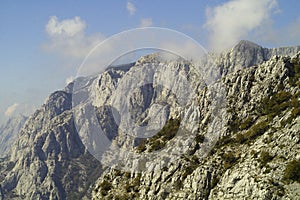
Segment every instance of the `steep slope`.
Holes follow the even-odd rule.
[[[18,115],[9,119],[5,124],[0,127],[0,158],[3,157],[7,156],[7,155],[9,152],[13,143],[17,140],[21,128],[27,119],[28,118],[22,115]]]
[[[71,109],[72,102],[71,95],[67,89],[64,91],[58,91],[50,95],[46,103],[30,117],[24,125],[21,130],[19,139],[12,148],[12,153],[6,161],[1,163],[1,183],[5,198],[10,199],[80,199],[86,194],[89,187],[101,172],[101,166],[85,149],[75,129]]]
[[[292,56],[296,54],[296,53],[300,51],[300,46],[288,47],[270,48],[272,49],[264,48],[254,43],[246,40],[242,40],[234,47],[230,51],[226,51],[218,55],[212,55],[215,61],[215,63],[220,69],[220,73],[223,75],[236,71],[236,70],[260,64],[274,56]]]
[[[267,50],[252,44],[248,47],[249,43],[244,41],[234,48],[217,62],[221,68],[225,66],[227,70],[220,81],[214,84],[224,86],[227,102],[226,113],[220,114],[225,125],[220,134],[220,138],[206,157],[203,157],[203,149],[207,134],[211,134],[207,127],[216,121],[205,120],[211,116],[208,107],[203,105],[211,100],[211,95],[206,93],[206,88],[199,88],[198,94],[199,104],[188,105],[189,109],[182,109],[181,114],[188,118],[187,122],[193,122],[188,116],[199,116],[199,129],[194,133],[196,137],[190,146],[188,151],[177,160],[161,167],[157,165],[154,170],[137,172],[133,170],[119,170],[119,168],[111,168],[104,172],[98,182],[93,192],[93,199],[243,199],[247,198],[254,199],[299,199],[299,184],[288,178],[286,168],[293,161],[298,162],[300,149],[299,126],[300,84],[299,80],[300,74],[300,53],[293,57],[278,56],[278,54],[293,53],[300,48],[280,49]],[[155,142],[157,137],[167,138],[163,134],[169,135],[174,130],[167,126],[165,130],[137,147],[137,151],[146,156],[153,150],[160,150]],[[163,144],[172,146],[176,138],[169,137]],[[246,65],[242,68],[238,67]]]
[[[149,55],[132,64],[107,69],[102,75],[78,78],[76,82],[67,86],[64,90],[52,93],[46,103],[29,118],[21,129],[19,138],[13,147],[12,154],[0,162],[0,176],[1,190],[5,198],[12,199],[140,199],[213,199],[232,198],[238,190],[241,194],[240,198],[249,197],[265,199],[272,195],[276,197],[294,195],[297,191],[297,183],[284,182],[282,178],[285,167],[292,159],[297,160],[298,145],[297,138],[298,124],[297,97],[299,89],[298,60],[299,56],[293,59],[280,56],[295,54],[300,47],[266,49],[247,41],[242,41],[231,50],[220,55],[211,55],[212,59],[202,68],[211,70],[209,77],[219,77],[215,83],[210,85],[199,74],[199,70],[188,62],[180,60],[168,62],[158,59],[157,55]],[[273,99],[278,92],[294,99],[291,107],[287,97],[272,103],[269,109],[280,103],[280,113],[268,113],[263,108],[267,102],[266,98]],[[94,154],[110,149],[107,154],[101,154],[98,162],[89,152]],[[263,144],[267,135],[270,139],[273,133],[274,138],[271,142]],[[97,133],[101,129],[102,141],[91,129]],[[257,170],[256,166],[262,160],[264,166]],[[278,194],[269,192],[277,189],[284,191]],[[248,173],[242,169],[251,169],[254,174]],[[105,172],[101,175],[103,167],[108,167]],[[279,145],[281,150],[272,152]],[[282,121],[282,128],[277,126]],[[266,185],[266,180],[272,180]],[[94,122],[99,125],[93,127]]]

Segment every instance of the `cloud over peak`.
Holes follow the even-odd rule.
[[[15,103],[13,104],[6,109],[5,113],[4,113],[6,117],[11,117],[19,106],[19,104],[17,103]]]
[[[69,60],[71,59],[69,58],[82,60],[89,52],[95,46],[105,39],[105,38],[101,33],[97,33],[92,35],[85,35],[86,23],[81,18],[77,16],[71,19],[65,19],[60,21],[56,16],[52,16],[49,20],[45,27],[46,32],[50,38],[50,39],[47,43],[42,46],[47,51],[58,55],[59,56],[65,57]]]
[[[270,21],[270,16],[277,7],[277,0],[232,0],[228,2],[216,7],[207,9],[207,20],[204,26],[206,28],[210,31],[210,44],[212,49],[217,50],[229,48],[240,40],[247,36],[249,32],[250,32]]]
[[[145,27],[149,27],[153,25],[153,23],[152,18],[142,18],[140,22],[140,26],[141,28]]]

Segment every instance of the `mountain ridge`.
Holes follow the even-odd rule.
[[[189,199],[200,198],[220,198],[219,191],[226,192],[216,185],[229,188],[223,175],[232,178],[229,173],[220,168],[224,164],[217,162],[219,165],[214,172],[208,164],[214,166],[213,162],[215,158],[220,159],[220,152],[214,155],[210,161],[202,164],[211,170],[207,170],[198,166],[200,161],[182,160],[180,166],[174,163],[164,174],[160,169],[151,175],[147,174],[129,174],[130,178],[126,172],[106,171],[101,175],[103,169],[100,162],[88,152],[76,127],[77,122],[73,115],[74,108],[74,81],[63,90],[52,93],[44,105],[28,118],[21,131],[20,137],[13,147],[11,155],[0,163],[1,176],[0,181],[5,196],[14,199],[22,198],[27,199],[72,199],[87,198],[100,199],[119,198],[122,193],[129,198],[165,199],[185,198]],[[116,95],[119,87],[125,87],[133,80],[131,75],[139,75],[140,80],[147,80],[143,70],[147,70],[151,77],[164,83],[172,92],[159,87],[153,82],[146,81],[146,85],[135,90],[132,96],[128,96],[132,102],[130,109],[135,113],[137,119],[145,124],[147,118],[158,116],[162,125],[172,118],[176,119],[183,114],[182,122],[187,129],[200,139],[201,133],[209,123],[211,100],[205,88],[205,84],[193,76],[192,69],[183,63],[161,63],[160,69],[149,60],[148,64],[142,62],[126,65],[125,70],[117,68],[109,68],[101,76],[89,78],[80,78],[91,93],[92,105],[96,110],[97,118],[105,134],[113,134],[109,137],[120,145],[120,152],[131,146],[136,149],[137,144],[128,137],[123,138],[122,133],[113,121],[114,117],[107,109],[112,99],[120,101],[120,96]],[[236,102],[240,111],[235,114],[231,111],[223,117],[228,121],[232,121],[236,118],[246,118],[255,106],[255,102],[261,102],[264,96],[271,96],[271,91],[275,91],[279,88],[296,88],[293,95],[298,89],[289,82],[292,72],[288,65],[292,59],[284,56],[291,55],[300,50],[300,46],[294,47],[267,49],[248,41],[242,41],[231,50],[217,55],[212,55],[212,60],[206,64],[205,70],[211,65],[216,66],[218,81],[223,80],[226,97],[230,97],[231,104]],[[197,93],[197,101],[187,105],[174,100],[181,100],[171,92],[187,97],[187,92]],[[180,75],[192,82],[187,91],[180,87]],[[162,180],[166,180],[168,176],[171,181],[171,186],[179,189],[172,194],[168,191]],[[197,142],[192,141],[189,149],[192,155],[199,151]],[[79,105],[80,109],[89,109],[83,105],[84,99],[80,99],[75,105]],[[160,103],[164,105],[158,115],[154,103]],[[146,151],[150,151],[155,141],[151,141],[145,145]],[[270,195],[256,189],[261,198]],[[222,181],[210,188],[214,178]],[[232,132],[227,130],[221,132],[223,137]],[[258,91],[264,91],[263,95],[257,95]],[[179,147],[173,146],[174,150],[179,151]],[[244,113],[242,105],[247,105]],[[244,152],[242,143],[241,152],[248,156]],[[170,141],[165,141],[164,145],[168,145]],[[112,182],[106,186],[102,183]],[[140,194],[134,191],[139,188]],[[117,109],[122,104],[117,104]],[[114,187],[119,183],[119,188]],[[236,90],[240,92],[236,96]],[[199,127],[193,128],[199,123]],[[126,130],[122,126],[120,130]],[[101,178],[96,182],[97,177]],[[234,101],[234,96],[238,97]],[[106,175],[111,179],[106,179]],[[280,186],[284,187],[280,181]],[[227,198],[231,198],[230,193]]]

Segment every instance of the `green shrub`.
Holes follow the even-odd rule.
[[[137,151],[141,153],[142,152],[146,151],[147,147],[148,144],[149,146],[149,152],[155,151],[160,149],[164,148],[167,142],[175,137],[179,129],[179,128],[181,120],[180,118],[178,119],[170,119],[164,127],[156,134],[153,137],[143,141],[136,147]]]
[[[252,126],[247,132],[243,134],[241,133],[236,134],[235,141],[241,144],[246,143],[244,142],[249,142],[256,139],[257,137],[262,135],[269,129],[269,125],[267,121],[262,121]]]
[[[298,83],[300,76],[300,60],[297,56],[297,58],[292,59],[290,63],[287,64],[287,66],[289,70],[289,84],[293,86],[296,86]]]
[[[127,193],[129,193],[133,190],[133,186],[130,184],[126,184],[124,187]]]
[[[232,136],[228,135],[226,136],[224,136],[219,139],[216,144],[214,148],[215,149],[217,149],[228,144],[231,144],[236,141],[230,137]]]
[[[149,152],[156,151],[162,149],[165,145],[166,144],[162,141],[158,139],[156,140],[154,140],[154,141],[150,143],[150,147]]]
[[[239,131],[239,129],[241,122],[241,118],[240,120],[235,112],[232,116],[232,119],[227,123],[229,123],[228,125],[229,131],[235,133]]]
[[[180,125],[181,119],[173,119],[171,118],[163,128],[163,129],[156,134],[159,138],[160,137],[164,138],[164,140],[170,140],[174,137],[175,137]]]
[[[131,173],[129,172],[125,172],[124,176],[125,174],[125,178],[129,179],[131,177]]]
[[[119,194],[115,196],[115,199],[118,200],[126,200],[130,199],[130,195],[125,193],[126,194]]]
[[[182,181],[179,179],[175,181],[174,186],[175,190],[181,190],[179,189],[183,188],[183,181]]]
[[[112,185],[109,181],[105,180],[100,184],[101,192],[101,193],[104,197],[105,196],[108,194],[108,190],[109,192],[112,188]]]
[[[263,99],[259,110],[262,113],[260,114],[267,115],[273,113],[274,113],[277,115],[279,114],[288,107],[289,107],[289,103],[288,103],[292,96],[291,93],[285,91],[281,91],[275,94],[270,97]]]
[[[235,163],[238,159],[234,154],[235,153],[229,152],[224,153],[222,156],[221,156],[224,161],[224,168],[227,169],[231,168]]]
[[[286,167],[284,174],[284,180],[289,181],[295,181],[299,183],[300,183],[300,160],[294,160],[290,162],[289,162]]]
[[[251,116],[249,117],[240,124],[239,129],[242,130],[248,129],[254,124],[255,120],[255,118]]]
[[[243,135],[245,134],[239,133],[237,134],[236,135],[236,139],[235,137],[236,142],[240,143],[241,144],[245,142],[246,142],[247,138]]]
[[[187,166],[184,170],[184,174],[183,172],[182,178],[184,179],[189,175],[193,173],[193,171],[198,167],[195,165],[191,165]]]
[[[273,156],[270,155],[269,152],[265,151],[263,151],[260,153],[260,156],[259,160],[262,165],[263,166],[264,166],[273,159]]]
[[[251,140],[255,139],[259,136],[260,136],[266,132],[269,128],[269,125],[267,121],[263,121],[257,124],[252,126],[250,130],[249,130],[245,133],[245,137],[248,141]]]
[[[294,119],[298,116],[300,115],[300,108],[298,107],[294,107],[291,112],[291,114],[286,120],[282,121],[281,122],[281,126],[283,127],[287,124],[291,124],[293,120]]]
[[[121,176],[123,174],[120,170],[116,169],[112,170],[114,171],[114,175],[117,176]]]
[[[285,195],[285,190],[283,186],[281,185],[280,185],[277,187],[276,194],[281,197]]]
[[[250,154],[254,157],[252,158],[257,158],[257,154],[258,154],[255,150],[251,150]]]
[[[140,185],[141,174],[137,174],[139,175],[133,179],[132,185],[135,186],[135,187]]]
[[[300,107],[295,107],[292,111],[291,115],[294,117],[299,116],[300,114]]]
[[[218,177],[213,177],[212,181],[211,179],[210,188],[213,189],[216,185],[217,187],[218,182],[219,184],[220,178]]]

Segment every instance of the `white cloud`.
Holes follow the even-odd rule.
[[[49,35],[52,36],[61,36],[63,35],[68,37],[69,36],[74,36],[74,35],[83,33],[83,32],[86,27],[86,23],[80,19],[81,18],[77,16],[73,19],[68,19],[60,21],[59,22],[56,16],[51,16],[46,26],[46,30]]]
[[[80,17],[75,17],[72,19],[67,19],[59,21],[59,19],[55,16],[51,16],[45,28],[50,40],[45,45],[44,43],[43,47],[46,51],[54,53],[60,56],[64,57],[68,60],[74,59],[81,60],[88,54],[90,50],[106,38],[100,33],[88,36],[85,34],[86,24]]]
[[[140,23],[140,27],[149,27],[153,25],[153,22],[151,18],[145,18],[141,19]]]
[[[19,106],[19,104],[17,103],[15,103],[13,104],[6,109],[5,113],[4,113],[6,117],[9,117],[13,115],[16,110]]]
[[[10,117],[20,113],[23,115],[28,116],[30,115],[37,109],[36,106],[35,106],[31,104],[23,103],[19,104],[21,103],[15,103],[13,104],[6,109],[4,113],[5,117]]]
[[[130,15],[134,15],[136,11],[136,9],[133,3],[129,2],[127,2],[126,7],[126,8]]]
[[[249,33],[262,26],[267,22],[270,23],[270,16],[274,10],[274,12],[278,12],[277,5],[277,0],[232,0],[228,2],[216,7],[207,9],[207,20],[205,26],[210,32],[209,38],[211,47],[215,50],[219,50],[229,48],[240,40],[248,36]]]

